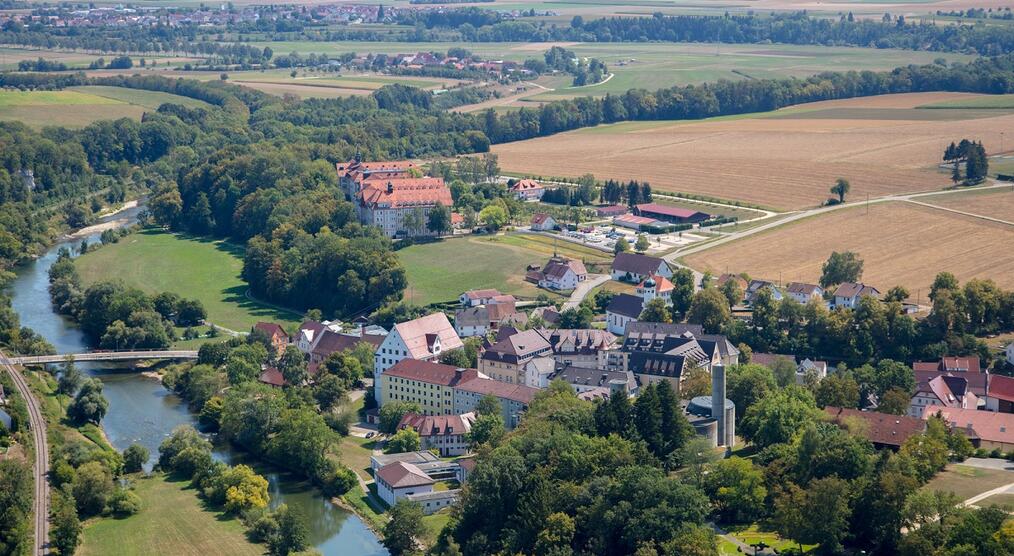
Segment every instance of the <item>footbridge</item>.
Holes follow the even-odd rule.
[[[98,350],[88,352],[35,356],[28,356],[10,357],[9,361],[14,364],[25,365],[39,365],[65,362],[69,358],[76,362],[116,362],[148,360],[190,360],[197,359],[199,353],[194,350]]]

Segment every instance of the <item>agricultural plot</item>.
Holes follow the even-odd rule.
[[[895,285],[903,285],[924,303],[933,279],[941,271],[950,271],[962,282],[972,278],[991,278],[1004,288],[1014,287],[1014,228],[933,208],[901,202],[890,202],[861,207],[838,210],[828,214],[801,220],[688,256],[685,262],[698,271],[727,272],[747,272],[753,277],[773,280],[817,282],[821,274],[821,265],[832,251],[852,250],[866,261],[862,280],[884,291]]]
[[[949,142],[965,137],[983,141],[988,152],[999,150],[1001,134],[1014,124],[1014,111],[992,110],[984,118],[983,109],[957,114],[965,119],[939,120],[935,110],[912,110],[916,106],[940,100],[969,97],[947,93],[920,93],[815,103],[762,114],[731,116],[697,121],[633,122],[601,126],[551,136],[493,146],[505,171],[522,171],[534,175],[577,176],[590,172],[600,179],[636,179],[650,182],[656,191],[673,191],[748,202],[773,209],[796,209],[817,206],[830,196],[828,190],[838,176],[850,179],[853,199],[943,188],[950,184],[949,173],[937,169],[942,151]],[[849,110],[835,118],[826,117],[828,110]],[[891,111],[903,111],[904,119],[891,119]],[[924,119],[910,119],[924,113]]]
[[[1005,188],[975,191],[944,195],[925,197],[920,198],[920,201],[937,206],[1014,222],[1014,186]]]
[[[300,71],[294,78],[289,71],[274,70],[265,72],[255,71],[229,73],[230,82],[279,96],[286,94],[294,94],[302,98],[334,98],[368,94],[386,85],[397,83],[429,90],[449,87],[461,82],[455,79],[420,78],[366,74],[338,76],[332,74]]]
[[[97,120],[125,118],[140,119],[144,112],[153,110],[162,103],[173,102],[190,106],[209,106],[204,102],[171,94],[112,87],[87,86],[58,91],[0,91],[0,121],[20,121],[32,127],[56,126],[71,127],[83,127]]]

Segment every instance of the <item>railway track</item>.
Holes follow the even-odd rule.
[[[45,555],[49,531],[49,493],[47,480],[49,460],[45,421],[37,401],[33,395],[23,375],[15,369],[6,355],[0,350],[0,363],[10,375],[18,391],[24,400],[28,409],[31,430],[33,434],[35,458],[34,467],[35,490],[34,499],[34,542],[32,555]]]

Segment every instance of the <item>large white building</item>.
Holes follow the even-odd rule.
[[[463,344],[444,313],[438,312],[406,322],[396,324],[377,349],[375,353],[374,378],[374,396],[379,405],[382,401],[382,388],[381,375],[397,363],[405,358],[428,361],[435,361],[443,352],[461,348]]]

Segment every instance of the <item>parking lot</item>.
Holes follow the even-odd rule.
[[[583,226],[576,231],[559,231],[560,236],[570,241],[612,252],[618,239],[624,238],[632,248],[639,234],[631,229],[602,223]],[[651,244],[646,253],[650,254],[668,251],[674,248],[688,245],[706,239],[707,235],[702,235],[696,230],[687,230],[687,231],[664,234],[646,234]]]

